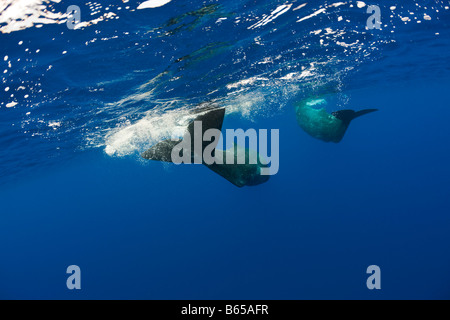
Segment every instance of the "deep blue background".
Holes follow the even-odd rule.
[[[68,30],[64,24],[53,24],[0,35],[0,69],[2,80],[0,87],[0,299],[325,299],[450,299],[450,170],[449,127],[450,15],[437,1],[380,1],[384,30],[365,31],[366,9],[353,6],[328,7],[325,13],[297,22],[334,1],[311,2],[304,9],[292,10],[304,1],[291,0],[292,9],[263,27],[249,28],[286,1],[282,0],[260,1],[175,0],[160,9],[128,11],[120,0],[107,2],[120,19],[105,21],[81,30]],[[200,165],[179,166],[143,161],[138,156],[147,141],[139,141],[133,153],[122,157],[106,155],[110,134],[168,110],[183,111],[209,99],[239,111],[225,116],[224,128],[280,129],[280,171],[266,183],[255,187],[238,188]],[[354,120],[340,144],[328,144],[310,137],[296,123],[294,102],[325,92],[349,100],[335,108],[379,108],[378,112]],[[66,267],[77,264],[81,269],[81,292],[66,289]],[[366,268],[373,264],[381,267],[381,291],[368,291]],[[80,3],[83,21],[105,14],[105,4],[95,16],[88,16],[93,8],[78,1],[64,1],[54,5],[56,12],[64,12],[68,4]],[[233,86],[228,85],[255,78],[264,79]],[[155,122],[145,130],[162,131]],[[19,103],[11,109],[4,106],[13,100]],[[399,17],[410,16],[412,22],[404,23]],[[134,9],[141,1],[131,1],[127,3]],[[424,13],[430,14],[432,20],[423,20]],[[298,77],[305,69],[311,76]],[[2,58],[8,54],[11,67]]]
[[[200,166],[173,166],[166,168],[157,163],[143,165],[133,159],[112,159],[99,152],[86,153],[70,162],[1,189],[2,221],[0,228],[1,260],[1,298],[139,298],[162,299],[293,299],[316,298],[450,298],[450,265],[449,200],[450,154],[448,147],[450,109],[447,100],[448,83],[426,83],[419,81],[415,82],[388,84],[349,93],[355,106],[378,107],[379,112],[354,121],[341,144],[327,144],[309,137],[297,126],[292,108],[270,121],[263,120],[257,124],[264,128],[280,128],[280,172],[266,184],[256,187],[239,189]],[[65,269],[72,264],[80,265],[82,272],[82,291],[67,291]],[[380,265],[382,273],[382,291],[369,291],[366,287],[366,268],[373,264]],[[223,126],[234,125],[232,119]]]

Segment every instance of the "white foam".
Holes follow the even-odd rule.
[[[324,8],[320,9],[309,15],[298,20],[297,22],[301,22],[305,20],[309,19],[322,13],[326,12],[326,10],[327,9]]]
[[[299,10],[300,9],[306,6],[307,4],[308,3],[304,3],[300,5],[293,9],[293,11]]]
[[[297,22],[301,22],[303,21],[319,15],[320,14],[325,13],[327,8],[331,8],[334,7],[336,8],[341,6],[347,4],[346,2],[336,2],[318,10],[313,13],[309,15],[299,19]],[[360,1],[359,1],[359,2],[363,3]]]
[[[61,24],[67,21],[68,14],[65,12],[51,12],[51,2],[58,3],[62,0],[0,0],[0,32],[5,33],[9,33],[33,27],[39,28],[46,24]],[[109,12],[98,18],[88,21],[84,21],[76,25],[75,29],[97,24],[97,23],[117,16],[113,12]],[[23,41],[19,41],[19,45],[23,45]]]
[[[48,126],[54,129],[56,129],[56,128],[61,126],[61,122],[55,121],[50,121],[48,124]]]
[[[53,24],[60,23],[65,18],[66,14],[64,13],[55,13],[48,10],[45,4],[51,2],[59,3],[61,0],[50,0],[46,1],[42,0],[4,0],[0,2],[0,25],[4,25],[0,28],[0,32],[4,33],[8,33],[29,28],[35,26],[45,24]]]
[[[265,25],[274,20],[291,9],[292,4],[287,4],[285,5],[278,6],[274,11],[273,10],[269,16],[265,17],[256,23],[249,27],[247,28],[250,29],[255,29]]]
[[[344,2],[338,2],[333,4],[332,4],[327,7],[337,7],[347,4]]]
[[[152,110],[142,119],[133,124],[127,121],[123,125],[116,129],[106,137],[105,151],[108,155],[120,157],[133,154],[137,152],[142,152],[158,142],[167,139],[173,139],[182,137],[190,120],[195,116],[190,114],[187,109],[177,109],[172,111],[161,112],[161,110]]]
[[[366,6],[366,4],[365,3],[361,1],[357,1],[357,6],[358,8],[362,8]]]
[[[14,101],[12,102],[11,102],[7,104],[6,105],[7,108],[11,108],[17,105],[18,103]]]
[[[116,14],[112,12],[109,12],[95,19],[88,21],[83,21],[75,25],[74,29],[76,30],[82,28],[89,26],[98,24],[99,22],[114,18],[115,16],[117,19],[117,15]]]
[[[160,7],[165,5],[172,1],[173,0],[149,0],[140,4],[137,9],[141,9],[154,8]]]
[[[260,77],[252,77],[250,78],[241,80],[237,82],[233,83],[227,85],[227,89],[232,90],[230,89],[235,89],[241,86],[251,85],[258,81],[269,81],[269,79],[268,78]]]
[[[337,41],[336,44],[343,47],[347,48],[350,47],[355,46],[360,42],[358,41],[357,41],[353,43],[348,44],[344,42]]]
[[[256,91],[244,93],[240,92],[234,92],[233,94],[234,96],[229,97],[225,103],[226,111],[227,114],[233,114],[237,113],[249,120],[253,120],[253,116],[257,115],[263,109],[261,109],[265,102],[265,97],[263,93]]]

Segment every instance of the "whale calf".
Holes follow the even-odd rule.
[[[332,142],[337,143],[342,140],[351,121],[356,118],[369,113],[377,111],[379,109],[367,109],[359,111],[349,110],[340,110],[329,114],[324,107],[327,103],[325,99],[319,98],[315,99],[308,99],[300,102],[296,107],[296,115],[298,124],[304,131],[313,137],[326,142]]]
[[[182,159],[184,150],[178,147],[185,142],[188,144],[190,152],[189,159],[189,163],[199,163],[195,161],[199,153],[203,153],[205,149],[212,150],[213,162],[208,161],[208,163],[202,158],[200,163],[229,181],[238,187],[259,185],[268,181],[270,175],[265,175],[261,174],[261,169],[268,167],[261,163],[259,154],[255,151],[235,145],[231,148],[226,150],[215,149],[218,143],[217,139],[212,142],[203,140],[199,151],[194,144],[197,136],[198,138],[201,133],[201,137],[205,136],[205,132],[212,128],[221,131],[225,113],[225,108],[213,108],[198,116],[189,124],[183,139],[161,141],[146,151],[141,155],[144,159],[176,163],[173,159],[174,151],[179,157],[180,153]],[[201,121],[201,132],[195,132],[194,122]],[[237,160],[239,154],[245,155],[245,162],[241,165]],[[232,164],[226,163],[231,157],[235,160]],[[251,163],[250,158],[257,159],[256,163]]]

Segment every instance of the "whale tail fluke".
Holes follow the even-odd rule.
[[[195,134],[201,134],[202,138],[205,132],[209,129],[216,129],[221,130],[223,121],[224,119],[225,109],[221,108],[219,109],[207,108],[201,110],[204,111],[208,111],[198,116],[191,122],[187,128],[186,133],[190,134],[192,146],[191,150],[193,151],[194,149],[193,145],[195,136],[194,135],[194,121],[202,121],[202,131]],[[140,155],[145,159],[150,160],[162,161],[165,162],[172,162],[172,152],[173,148],[183,141],[182,139],[176,139],[174,140],[168,139],[160,142],[153,146],[149,149]],[[203,142],[203,146],[202,151],[210,143]],[[219,141],[215,141],[216,145]],[[179,151],[182,152],[183,150]]]
[[[350,110],[340,110],[332,113],[333,116],[342,121],[346,124],[348,125],[352,120],[356,118],[373,112],[378,111],[378,109],[366,109],[358,111]]]
[[[190,149],[190,155],[191,160],[195,159],[196,153],[194,141],[202,141],[202,147],[201,149],[202,155],[206,148],[213,148],[212,156],[216,159],[220,159],[219,163],[207,163],[202,159],[203,163],[206,167],[238,187],[259,185],[268,181],[269,175],[262,175],[262,168],[266,166],[258,162],[255,164],[251,163],[239,164],[234,162],[230,164],[225,163],[228,158],[228,154],[229,150],[215,150],[218,143],[217,138],[212,142],[204,141],[203,138],[207,130],[214,129],[221,131],[225,113],[225,108],[215,108],[210,105],[200,110],[201,114],[196,117],[188,126],[185,133],[185,139],[171,140],[170,139],[159,142],[140,155],[145,159],[167,162],[174,162],[172,159],[172,153],[177,146],[184,141],[189,144],[187,137],[189,137],[190,145],[185,146]],[[247,149],[243,150],[245,156],[246,162],[250,159],[251,150]],[[175,150],[176,154],[184,158],[184,154],[178,154],[184,152],[189,152],[183,148]],[[237,159],[238,153],[234,147],[232,156]],[[201,122],[201,131],[196,126],[196,121]]]
[[[202,141],[202,153],[206,147],[211,144],[211,142],[203,141],[202,137],[204,136],[206,131],[210,129],[216,129],[221,131],[224,119],[225,113],[225,108],[212,108],[209,106],[206,108],[207,112],[196,117],[188,126],[187,131],[191,138],[191,142],[192,146],[191,150],[194,150],[194,140],[198,139]],[[195,132],[194,125],[195,121],[201,121],[202,125],[202,129],[201,132]],[[219,141],[214,141],[214,149],[217,145]],[[202,135],[197,138],[195,135]]]
[[[378,109],[364,109],[366,110],[362,110],[355,112],[355,117],[353,118],[356,118],[364,115],[370,113],[378,111]]]

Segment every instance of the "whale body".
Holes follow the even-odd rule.
[[[367,109],[359,111],[349,110],[340,110],[329,114],[324,107],[327,103],[325,99],[319,98],[317,99],[308,99],[300,102],[296,107],[296,115],[299,126],[307,133],[311,136],[326,142],[332,142],[336,143],[340,142],[343,138],[349,125],[353,119],[372,112],[377,111],[377,109]]]
[[[212,154],[215,160],[212,164],[205,163],[203,159],[201,163],[214,172],[218,174],[238,187],[259,185],[268,181],[270,175],[261,175],[261,169],[268,166],[262,164],[258,153],[247,148],[242,148],[236,145],[229,149],[225,150],[215,149],[219,141],[209,142],[202,141],[201,153],[208,147],[213,149]],[[197,117],[189,124],[185,134],[191,137],[190,156],[193,164],[195,156],[194,135],[199,133],[203,136],[208,129],[217,129],[221,131],[225,113],[225,108],[213,108],[212,110],[208,110],[203,114]],[[183,142],[183,139],[165,140],[158,143],[146,151],[141,155],[144,159],[168,162],[173,162],[172,157],[172,151]],[[194,121],[202,121],[202,132],[198,133],[194,132]],[[240,153],[246,156],[244,164],[238,164],[237,158]],[[234,164],[226,164],[227,158],[232,152],[234,159]],[[250,163],[250,158],[256,154],[257,163]]]

